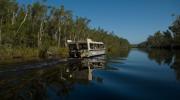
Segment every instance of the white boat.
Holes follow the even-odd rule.
[[[67,41],[69,49],[69,56],[74,58],[77,57],[81,58],[85,57],[89,57],[101,55],[104,55],[106,50],[105,49],[104,43],[102,42],[97,42],[90,40],[92,39],[88,39],[85,41],[76,41],[78,42],[70,40]]]

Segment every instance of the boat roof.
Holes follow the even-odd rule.
[[[77,41],[77,42],[69,40],[67,41],[69,45],[70,44],[83,43],[87,43],[100,44],[105,44],[102,42],[98,42],[90,40],[92,39],[87,39],[87,41]]]

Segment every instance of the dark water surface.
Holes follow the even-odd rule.
[[[121,51],[117,53],[112,56],[105,56],[88,59],[78,60],[80,59],[72,59],[68,62],[44,68],[37,69],[19,70],[10,70],[10,71],[2,69],[0,71],[0,100],[8,99],[19,100],[59,100],[63,99],[72,100],[70,99],[77,100],[116,100],[124,99],[133,100],[180,100],[180,55],[178,51],[156,50],[143,50],[133,49],[129,51]]]

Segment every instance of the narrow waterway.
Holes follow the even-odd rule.
[[[66,63],[62,63],[44,68],[21,70],[10,71],[3,69],[7,66],[4,66],[0,71],[0,100],[6,99],[31,100],[37,99],[38,100],[59,100],[63,99],[72,100],[101,100],[105,99],[114,100],[126,99],[133,100],[131,99],[142,100],[180,100],[180,55],[178,51],[158,50],[143,50],[133,49],[129,51],[121,51],[117,53],[110,55],[92,58],[80,60],[81,59],[72,59]]]

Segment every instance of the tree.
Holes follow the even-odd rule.
[[[163,40],[162,46],[166,47],[167,48],[171,48],[173,42],[173,38],[170,31],[168,30],[165,32],[163,32],[163,38],[162,42]]]
[[[174,39],[174,45],[178,47],[180,47],[180,16],[177,17],[177,18],[169,28],[173,33]]]
[[[60,48],[67,47],[67,40],[72,39],[70,40],[79,41],[84,41],[88,38],[90,38],[96,41],[102,41],[106,43],[107,48],[124,48],[128,47],[129,43],[126,39],[116,36],[114,32],[109,32],[101,28],[93,28],[89,27],[90,20],[87,18],[78,16],[76,17],[74,16],[72,11],[70,10],[65,9],[63,5],[59,7],[51,7],[47,6],[44,0],[39,0],[39,1],[32,4],[22,5],[18,5],[16,1],[14,0],[0,0],[0,45],[5,46],[3,47],[20,48],[36,48],[40,49],[43,47],[47,47],[52,46]]]

